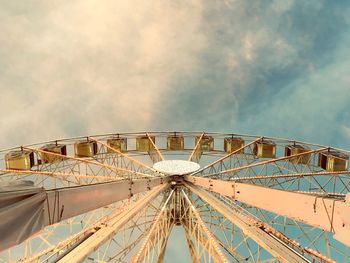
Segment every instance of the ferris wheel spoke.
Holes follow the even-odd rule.
[[[293,245],[302,249],[305,254],[303,254],[304,256],[308,254],[311,258],[316,259],[323,262],[329,262],[336,263],[331,257],[335,257],[335,252],[342,257],[348,259],[349,257],[346,252],[342,251],[342,252],[337,251],[333,248],[339,247],[339,244],[331,248],[333,249],[332,253],[323,248],[320,242],[329,245],[331,240],[332,239],[327,239],[321,240],[321,238],[327,237],[326,232],[318,228],[313,227],[287,218],[282,216],[277,215],[277,217],[273,216],[270,220],[266,220],[266,216],[262,216],[264,220],[262,220],[263,222],[269,224],[264,226],[268,231],[268,232],[273,234],[285,241]],[[248,206],[241,203],[240,210],[247,212],[248,216],[248,221],[254,222],[258,222],[260,217],[255,214],[252,210],[256,210],[263,211],[257,208]],[[224,201],[231,205],[233,209],[238,208],[238,204],[230,199],[221,197]],[[272,213],[265,211],[259,215],[264,214],[269,214],[270,218]],[[297,227],[297,229],[293,229],[293,222]],[[298,228],[302,234],[298,233]],[[313,244],[318,241],[318,244]],[[288,231],[287,232],[286,227],[288,227]],[[282,221],[279,224],[279,220]],[[296,236],[296,232],[298,236]],[[319,252],[322,251],[323,253]]]
[[[294,191],[316,192],[331,193],[334,195],[338,194],[343,195],[349,192],[350,186],[350,176],[349,178],[350,171],[319,171],[315,172],[296,173],[286,174],[264,175],[245,177],[239,177],[233,178],[229,181],[241,182],[245,182],[253,184],[258,184],[263,186]]]
[[[155,175],[159,176],[160,173],[151,167],[137,159],[133,158],[127,154],[114,147],[112,147],[106,143],[93,137],[88,137],[89,139],[98,143],[107,150],[101,152],[106,155],[109,152],[114,153],[122,160],[116,160],[115,156],[112,155],[111,157],[114,162],[113,161],[114,166],[119,167],[123,167],[124,169],[128,169],[137,172],[145,174]],[[96,160],[103,162],[107,162],[105,161],[109,158],[102,158],[104,159],[97,158]],[[155,148],[154,142],[150,139],[149,139],[154,146]],[[148,138],[149,138],[148,132],[147,134]],[[159,153],[160,154],[159,150],[157,149]]]
[[[201,146],[201,142],[205,134],[206,133],[202,132],[197,142],[190,155],[188,159],[188,161],[193,161],[198,163],[199,162],[202,155]]]
[[[41,186],[49,189],[59,187],[57,180],[62,184],[75,185],[80,185],[83,180],[76,176],[71,176],[67,173],[62,173],[48,172],[38,173],[31,170],[0,170],[0,178],[4,181],[14,181],[29,180],[33,182],[37,186]],[[54,178],[54,182],[49,182],[48,178]],[[83,177],[84,181],[87,179]],[[116,179],[114,178],[113,182]]]
[[[195,185],[203,187],[212,191],[232,198],[233,199],[258,208],[262,209],[297,220],[316,227],[326,230],[335,234],[334,238],[339,240],[345,244],[350,245],[350,226],[342,224],[350,219],[350,210],[349,201],[350,195],[347,196],[346,199],[332,198],[322,195],[300,193],[275,189],[249,184],[231,182],[219,180],[212,180],[205,178],[188,176],[184,178]]]
[[[32,178],[36,181],[35,177],[39,175],[39,173],[44,172],[40,175],[46,180],[47,184],[37,184],[47,188],[53,188],[64,187],[74,185],[78,185],[82,183],[87,184],[91,182],[97,181],[91,178],[86,178],[83,180],[76,177],[71,178],[76,180],[70,184],[68,181],[68,185],[64,183],[70,177],[61,176],[57,176],[53,177],[53,176],[44,175],[45,172],[58,173],[65,174],[86,175],[90,175],[100,177],[101,175],[99,172],[91,169],[86,169],[89,167],[85,165],[85,170],[83,173],[81,163],[77,161],[65,160],[63,159],[56,162],[44,164],[39,164],[29,171],[35,171]],[[107,177],[113,174],[112,170],[109,174],[103,173],[102,175]],[[34,174],[39,171],[38,175]],[[27,171],[25,170],[18,170],[21,171]],[[110,177],[115,177],[115,175],[114,175]],[[50,178],[50,180],[46,179]]]
[[[235,155],[240,154],[246,149],[250,147],[256,143],[257,142],[262,140],[262,137],[261,137],[257,139],[233,151],[234,152],[229,153],[215,161],[196,171],[191,174],[192,175],[200,174],[202,175],[206,174],[203,172],[209,169],[210,170],[209,173],[215,172],[215,171],[220,169],[223,165],[224,167],[224,161],[230,158]],[[238,161],[239,163],[239,158]]]
[[[216,172],[211,174],[205,174],[202,176],[209,177],[220,177],[227,174],[236,174],[241,171],[253,171],[253,168],[259,167],[261,172],[265,170],[268,170],[270,164],[271,165],[275,165],[279,162],[288,162],[292,160],[296,160],[304,156],[310,156],[311,154],[315,154],[325,150],[329,148],[328,147],[324,147],[318,149],[292,155],[263,161],[262,162],[254,163],[248,165],[235,168]],[[278,168],[281,169],[286,170],[282,167],[284,166],[277,165]],[[290,171],[291,170],[287,170],[287,172]]]
[[[128,241],[124,242],[123,241],[124,245],[122,244],[118,244],[118,248],[120,248],[116,251],[113,251],[112,255],[107,259],[110,261],[116,260],[118,262],[123,262],[123,261],[128,254],[141,242],[144,237],[144,233],[140,233],[142,234],[137,235],[137,237],[133,239],[130,238]]]
[[[130,255],[134,250],[141,242],[145,232],[149,230],[155,215],[152,214],[152,208],[147,206],[126,223],[121,229],[117,231],[113,237],[108,240],[104,244],[100,246],[92,253],[88,257],[89,259],[94,260],[100,262],[112,262],[110,261],[125,262],[130,256]],[[151,220],[148,219],[152,216]]]
[[[307,254],[308,256],[322,258],[321,254],[314,253],[303,247],[279,232],[272,229],[265,224],[263,228],[263,223],[253,218],[247,218],[247,214],[244,214],[244,210],[240,209],[240,213],[238,210],[232,209],[209,193],[197,186],[187,183],[184,184],[194,193],[199,196],[202,200],[210,205],[214,208],[226,218],[243,230],[244,233],[255,241],[266,250],[270,252],[275,257],[281,260],[285,260],[289,262],[310,262],[304,255]],[[282,243],[284,247],[281,247]]]
[[[135,247],[139,245],[144,237],[144,233],[146,233],[150,229],[154,219],[159,212],[162,204],[164,201],[158,198],[154,200],[153,199],[152,203],[159,203],[152,206],[149,205],[137,214],[120,229],[105,245],[99,247],[97,251],[89,255],[89,258],[104,262],[106,261],[111,262],[109,261],[125,262],[126,259],[130,259],[130,255],[134,250]],[[167,196],[167,192],[162,196]]]
[[[38,155],[43,154],[66,160],[69,160],[77,162],[77,164],[85,164],[87,169],[91,171],[96,171],[96,167],[100,168],[101,170],[106,171],[106,169],[108,173],[112,172],[115,176],[119,177],[128,178],[132,178],[136,176],[143,177],[151,177],[151,175],[138,172],[134,171],[124,168],[113,166],[95,161],[85,159],[77,157],[70,156],[43,150],[39,149],[36,149],[28,147],[23,147],[23,148],[37,153]],[[39,171],[40,170],[40,166],[38,166]]]
[[[97,248],[104,244],[108,240],[119,230],[134,216],[141,210],[146,207],[149,203],[163,191],[168,187],[167,183],[162,185],[163,186],[159,186],[150,191],[144,198],[131,205],[129,209],[124,212],[117,215],[111,219],[108,225],[101,225],[101,227],[89,237],[81,243],[75,248],[62,257],[58,262],[62,263],[65,262],[81,262],[91,253]]]
[[[234,225],[228,220],[215,210],[214,209],[211,213],[201,212],[210,226],[210,230],[217,233],[221,238],[220,243],[225,250],[238,262],[243,262],[247,261],[252,262],[275,262],[275,258],[266,251],[257,243],[246,235],[240,228]],[[251,222],[251,219],[246,219]],[[289,243],[293,240],[288,240]]]
[[[58,256],[63,253],[64,253],[65,249],[69,249],[72,248],[84,240],[91,235],[100,224],[104,224],[108,221],[108,217],[104,217],[98,220],[92,225],[84,229],[78,233],[67,238],[56,245],[51,245],[46,249],[28,257],[23,260],[19,261],[22,262],[28,263],[32,262],[36,262],[40,260],[46,261],[52,258],[53,258],[52,252],[57,251],[58,251],[57,256]],[[126,209],[124,206],[124,209],[116,209],[113,213],[113,214],[117,214],[122,212],[122,211]],[[56,231],[52,231],[53,234]],[[44,259],[45,255],[47,257]],[[46,239],[45,236],[44,239]],[[42,238],[44,237],[39,237]]]
[[[150,150],[149,149],[148,153],[153,163],[160,162],[158,161],[163,161],[165,160],[163,156],[153,140],[149,134],[150,133],[146,133],[146,135],[151,145]]]
[[[75,178],[79,180],[74,182],[72,181],[67,181],[73,183],[80,185],[85,184],[85,180],[83,179],[91,179],[95,180],[95,183],[99,182],[114,181],[122,180],[124,179],[119,177],[105,176],[98,176],[86,174],[81,174],[62,172],[55,172],[47,171],[41,170],[43,171],[23,170],[19,170],[8,169],[4,170],[0,170],[0,173],[5,173],[2,176],[5,174],[10,174],[6,176],[10,176],[12,174],[23,175],[23,179],[27,175],[44,175],[49,177],[66,179],[69,178]]]
[[[20,262],[27,262],[27,259],[32,257],[35,253],[39,253],[39,251],[50,248],[50,244],[55,244],[65,238],[66,238],[64,233],[69,232],[74,234],[74,229],[81,228],[84,221],[85,225],[89,223],[105,213],[106,208],[103,208],[88,214],[69,219],[61,223],[56,224],[46,228],[38,233],[31,237],[21,244],[8,250],[8,253],[2,252],[0,255],[0,262],[13,262],[21,258]],[[2,235],[2,239],[5,232],[1,231]],[[16,225],[17,228],[21,228],[20,225]]]
[[[163,257],[165,248],[170,232],[174,225],[174,216],[166,209],[169,204],[174,202],[170,202],[174,195],[174,190],[172,190],[166,200],[161,209],[154,220],[152,225],[145,237],[145,239],[141,246],[134,256],[129,262],[132,263],[142,262],[144,258],[157,258],[159,263]]]
[[[170,179],[169,177],[165,178],[140,179],[128,180],[123,180],[115,182],[109,182],[83,186],[53,190],[48,190],[47,193],[48,198],[47,203],[48,208],[45,217],[45,224],[47,225],[55,223],[63,220],[98,208],[109,204],[129,198],[135,194],[158,188],[161,186],[167,186]],[[95,202],[91,202],[91,198],[95,200]]]
[[[54,240],[53,245],[44,247],[44,249],[38,248],[35,254],[30,255],[18,261],[23,263],[40,262],[49,262],[53,261],[55,262],[61,257],[69,251],[85,240],[99,229],[101,225],[108,225],[108,222],[114,217],[129,209],[131,203],[135,202],[143,198],[144,194],[139,194],[125,201],[112,204],[107,208],[102,208],[96,211],[96,210],[91,213],[88,213],[83,216],[79,216],[68,220],[70,224],[64,223],[56,224],[47,228],[38,235],[30,239],[30,242],[39,242],[35,239],[50,239],[50,236],[56,235],[61,231],[67,231],[67,227],[71,228],[74,227],[74,220],[76,225],[80,225],[83,221],[85,225],[79,232],[73,233],[67,238],[59,238],[58,242]],[[136,221],[140,219],[136,217],[130,221]],[[96,218],[96,214],[100,214],[102,215]],[[110,213],[103,212],[106,209]],[[131,247],[125,247],[124,251]],[[62,226],[60,228],[56,226]]]
[[[203,253],[203,249],[206,250],[207,254],[212,257],[215,262],[229,262],[225,255],[221,250],[216,237],[208,228],[197,210],[190,200],[186,193],[182,189],[181,191],[184,201],[181,203],[186,206],[183,210],[187,214],[182,217],[181,223],[187,233],[195,243],[197,248],[195,255],[200,259]],[[202,251],[198,251],[198,245],[201,245]]]
[[[291,178],[295,177],[297,178],[308,177],[319,176],[323,176],[330,175],[328,176],[337,175],[349,175],[350,171],[320,171],[316,172],[312,172],[296,173],[287,174],[267,175],[263,175],[247,177],[242,177],[232,178],[231,181],[239,181],[237,182],[244,181],[251,181],[259,179],[270,179],[277,178],[275,179],[282,178]]]
[[[24,242],[0,252],[0,261],[38,262],[90,260],[97,262],[140,262],[151,261],[162,262],[167,259],[165,251],[171,231],[178,226],[183,227],[192,262],[274,262],[278,261],[299,262],[350,262],[350,190],[349,151],[313,144],[285,139],[226,133],[184,132],[143,132],[119,133],[56,140],[0,151],[0,190],[8,185],[30,184],[36,192],[28,195],[17,189],[10,204],[2,197],[9,192],[0,191],[0,247],[4,245],[5,232],[1,228],[9,216],[2,214],[10,205],[18,218],[9,222],[9,228],[28,233]],[[172,162],[179,158],[203,164],[199,170],[179,176],[180,168],[174,168],[170,175],[158,171],[153,164],[168,159]],[[21,209],[16,209],[22,204],[23,209],[33,212],[38,210],[43,221],[37,230],[27,231],[27,227],[16,223],[23,213]],[[34,208],[24,204],[40,196]],[[163,187],[157,195],[155,190]],[[14,233],[9,239],[15,240]],[[153,192],[154,198],[148,199]]]
[[[327,183],[322,183],[324,179],[328,180],[323,176],[319,176],[322,178],[318,180],[316,176],[309,176],[311,177],[299,178],[301,177],[275,178],[265,179],[260,179],[258,183],[253,183],[254,184],[261,185],[265,187],[269,187],[274,189],[287,190],[285,191],[307,192],[311,194],[321,194],[319,193],[327,194],[327,188],[325,187]]]
[[[200,258],[197,252],[195,245],[192,240],[192,236],[190,235],[189,231],[185,231],[185,235],[187,244],[189,249],[190,255],[192,262],[193,263],[200,262]]]
[[[273,228],[278,229],[283,233],[287,233],[288,237],[296,241],[306,247],[310,250],[322,252],[326,257],[331,258],[340,259],[342,258],[344,262],[350,261],[349,247],[343,245],[336,240],[332,238],[332,233],[323,230],[297,221],[286,217],[281,215],[276,214],[254,207],[249,207],[244,205],[246,209],[259,218],[264,222],[272,226]]]
[[[34,188],[35,192],[29,195],[22,192],[12,194],[12,203],[5,203],[5,207],[11,207],[7,213],[13,218],[15,212],[18,219],[13,221],[13,224],[20,223],[23,216],[29,216],[23,208],[23,202],[27,202],[29,208],[32,207],[31,211],[38,214],[34,222],[38,227],[28,228],[24,235],[22,235],[20,240],[17,240],[16,232],[1,236],[1,240],[8,240],[5,242],[0,242],[4,246],[0,246],[0,250],[7,248],[9,244],[14,245],[29,237],[39,230],[47,226],[57,223],[61,221],[93,210],[130,197],[134,194],[161,187],[167,187],[170,178],[154,178],[150,179],[124,180],[123,181],[111,182],[75,187],[46,190]],[[94,202],[90,202],[93,198]],[[10,225],[8,227],[14,227]]]

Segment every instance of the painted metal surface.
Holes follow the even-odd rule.
[[[335,233],[334,238],[350,246],[350,194],[347,194],[346,200],[342,200],[320,196],[295,192],[274,189],[256,185],[197,177],[191,176],[185,176],[185,180],[194,184],[205,188],[209,190],[232,198],[236,200],[277,214],[286,216],[313,226]]]
[[[162,262],[167,241],[173,224],[184,227],[189,249],[194,262],[221,261],[217,245],[230,260],[260,262],[315,260],[323,262],[334,262],[330,257],[340,262],[350,261],[348,248],[349,208],[350,171],[346,165],[338,169],[331,169],[318,165],[319,152],[338,151],[346,155],[350,153],[339,149],[283,139],[244,135],[195,132],[142,132],[136,133],[110,134],[58,140],[4,150],[0,155],[3,165],[0,169],[1,181],[32,180],[35,186],[45,190],[42,212],[46,225],[51,225],[37,233],[18,246],[0,254],[1,261],[58,259],[82,248],[82,244],[90,238],[87,252],[92,260],[103,262],[113,259],[123,261],[130,259],[138,248],[136,244],[146,244],[142,253],[143,261],[153,261]],[[202,164],[202,168],[190,174],[200,176],[194,182],[218,195],[204,190],[206,201],[191,191],[181,176],[170,177],[151,166],[164,159],[188,159]],[[129,210],[130,203],[141,199],[160,184],[174,188],[176,197],[161,213],[161,205],[170,191],[162,193],[144,208],[136,209],[137,213],[130,216],[126,227],[103,228],[125,211]],[[6,154],[11,151],[28,151],[33,152],[32,165],[20,169],[5,169]],[[270,156],[268,160],[259,160],[259,154],[254,154],[254,148],[261,140],[270,141],[276,146],[276,154],[260,156],[264,158]],[[74,144],[83,140],[91,142],[97,146],[92,153],[78,157],[74,156]],[[44,147],[49,144],[65,145],[67,152],[55,151]],[[129,144],[124,147],[109,143],[116,138],[124,138]],[[306,150],[292,150],[283,156],[282,149],[297,145]],[[228,145],[227,138],[243,138],[232,143]],[[142,150],[137,145],[138,140],[148,145]],[[169,174],[180,174],[179,169],[172,167]],[[182,189],[189,198],[191,205],[186,202]],[[212,202],[210,198],[217,198],[219,203]],[[65,231],[68,235],[60,237],[60,233]],[[118,243],[120,237],[128,242]],[[137,235],[131,234],[139,230]],[[195,210],[189,209],[192,205]]]
[[[122,213],[117,215],[110,221],[108,225],[102,225],[100,229],[72,250],[58,261],[60,263],[83,262],[86,257],[98,247],[105,242],[110,238],[125,224],[136,214],[138,213],[145,207],[160,193],[165,190],[169,185],[165,184],[155,188],[148,193],[145,197],[141,199],[137,202],[132,205],[129,209]]]
[[[247,221],[244,215],[239,214],[234,211],[207,192],[199,187],[189,183],[185,183],[186,187],[188,187],[192,192],[196,194],[202,199],[222,214],[229,220],[243,230],[246,235],[254,240],[273,255],[279,260],[283,262],[310,262],[304,256],[299,253],[282,241],[266,232],[260,228],[258,226]]]
[[[163,184],[167,185],[170,180],[171,180],[170,177],[163,178],[137,179],[133,180],[125,180],[77,187],[47,191],[47,204],[45,207],[45,225],[50,225],[74,216],[87,212],[130,197],[134,194],[150,190],[159,185]]]
[[[35,203],[36,207],[32,207],[30,211],[35,211],[32,209],[41,210],[40,214],[42,218],[39,225],[30,229],[23,229],[20,240],[14,230],[12,235],[6,235],[6,242],[12,246],[20,243],[46,226],[52,225],[64,220],[105,206],[131,197],[135,194],[147,191],[161,185],[168,185],[171,179],[169,176],[162,178],[139,179],[131,180],[125,180],[74,187],[50,190],[46,191],[42,188],[39,202]],[[13,222],[16,222],[16,218],[26,216],[19,212],[23,202],[23,190],[12,194],[12,198],[18,202],[11,204],[12,209],[16,208],[11,217]],[[5,238],[5,234],[0,237],[0,243],[2,237]],[[27,210],[31,207],[28,205]],[[6,209],[7,213],[10,210]],[[5,246],[2,249],[9,247]]]

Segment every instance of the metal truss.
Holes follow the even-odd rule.
[[[295,192],[278,190],[260,186],[248,184],[218,180],[213,180],[199,177],[187,176],[186,180],[195,184],[206,188],[212,191],[232,198],[243,203],[287,217],[327,231],[335,233],[334,238],[350,246],[350,241],[348,238],[350,235],[350,226],[344,223],[350,221],[350,194],[346,199],[334,198],[328,198],[324,195],[310,194]]]
[[[164,158],[160,151],[154,142],[149,134],[150,133],[146,133],[146,135],[151,145],[150,150],[149,149],[148,153],[153,163],[154,163],[165,160],[164,159]]]
[[[350,152],[330,147],[283,139],[244,135],[196,132],[141,132],[136,133],[112,134],[66,139],[0,151],[0,222],[5,222],[7,212],[18,211],[11,214],[12,221],[8,221],[8,226],[13,228],[16,221],[20,222],[21,212],[35,208],[35,204],[25,205],[37,199],[36,211],[42,218],[42,225],[28,232],[17,241],[10,235],[13,248],[1,242],[7,239],[3,231],[0,239],[0,262],[167,262],[166,251],[171,231],[179,226],[184,229],[184,241],[188,247],[192,262],[350,262],[350,173],[346,157]],[[152,164],[169,159],[180,159],[199,163],[202,168],[185,176],[167,175],[154,169]],[[5,165],[6,154],[11,151],[33,152],[34,163],[19,169]],[[75,144],[82,141],[92,142],[96,145],[93,154],[83,157],[75,152]],[[31,189],[7,191],[3,186],[21,185],[22,180],[34,182]],[[46,144],[65,145],[67,152],[59,153],[45,149]],[[120,149],[110,144],[110,139],[122,138],[129,143]],[[258,152],[258,147],[267,142],[275,147],[273,153]],[[242,144],[233,148],[226,148],[226,140],[238,138]],[[332,158],[333,166],[322,164],[321,155],[335,154]],[[171,145],[169,138],[180,137],[181,145]],[[294,154],[286,151],[287,147],[298,147],[303,150]],[[138,137],[148,146],[136,146]],[[26,226],[18,224],[19,229]]]
[[[125,224],[142,209],[147,206],[149,202],[156,197],[159,193],[163,191],[169,186],[164,185],[156,188],[150,191],[145,197],[134,204],[128,209],[122,213],[115,215],[113,215],[111,220],[106,224],[101,224],[99,228],[90,236],[81,243],[75,248],[61,258],[58,262],[64,263],[65,262],[81,262],[92,252],[96,250],[96,247],[98,247],[109,239]]]
[[[322,229],[308,225],[299,221],[294,220],[287,217],[276,214],[257,208],[241,204],[241,206],[261,220],[269,225],[273,228],[281,232],[287,232],[288,228],[288,237],[295,241],[299,244],[306,248],[310,253],[314,254],[315,252],[322,251],[323,256],[329,259],[334,257],[338,258],[338,262],[347,262],[350,260],[349,247],[345,245],[343,245],[332,237],[332,233]]]
[[[283,261],[292,262],[308,262],[308,260],[298,251],[281,240],[274,236],[265,229],[260,228],[258,222],[253,223],[247,221],[244,215],[238,213],[227,206],[203,190],[195,186],[189,184],[185,184],[189,189],[200,197],[204,201],[212,206],[226,218],[239,227],[247,236],[251,238],[257,242],[266,250],[278,259]]]
[[[189,161],[193,161],[198,163],[200,160],[202,155],[201,144],[202,139],[205,134],[204,131],[200,136],[198,140],[189,157],[188,158]]]
[[[151,167],[146,165],[142,162],[124,153],[117,149],[110,146],[106,143],[101,140],[97,139],[93,137],[88,137],[89,140],[95,141],[102,146],[99,151],[100,151],[100,155],[98,155],[98,160],[102,162],[106,162],[111,165],[115,167],[121,167],[125,169],[144,174],[158,176],[160,173]],[[156,149],[157,149],[152,140],[150,140],[153,144]],[[149,134],[148,137],[149,139]]]
[[[174,201],[174,190],[172,190],[166,200],[163,206],[154,221],[148,233],[147,234],[143,243],[134,257],[130,262],[163,262],[165,249],[168,238],[175,221],[174,216],[169,208],[170,203],[175,204],[170,200],[173,199]]]
[[[228,172],[225,173],[230,174],[232,169],[243,166],[245,164],[250,164],[256,160],[253,156],[253,150],[252,146],[257,142],[261,141],[263,138],[259,138],[245,145],[234,151],[229,153],[209,164],[205,166],[197,171],[192,173],[191,175],[197,175],[204,176],[217,175],[224,170]],[[241,154],[245,150],[247,154]]]
[[[211,233],[201,217],[199,213],[195,207],[194,207],[186,193],[185,193],[183,189],[181,190],[182,196],[180,203],[182,208],[180,213],[184,213],[180,217],[180,221],[185,230],[186,234],[186,238],[193,248],[191,255],[193,261],[210,262],[212,259],[215,262],[230,262],[223,253],[220,248],[217,240],[215,236]]]

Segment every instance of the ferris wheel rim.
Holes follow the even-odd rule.
[[[328,176],[332,179],[340,181],[339,185],[343,184],[340,194],[334,193],[332,197],[326,192],[299,192],[298,194],[314,195],[318,198],[335,198],[342,201],[346,199],[346,194],[350,187],[341,175],[348,175],[350,171],[330,171],[306,170],[302,167],[309,165],[310,160],[320,153],[334,153],[338,151],[345,155],[349,152],[332,147],[328,147],[284,139],[230,133],[194,132],[138,132],[136,133],[116,133],[63,139],[2,150],[1,153],[18,149],[32,151],[38,156],[46,154],[53,158],[48,160],[64,160],[69,159],[80,164],[95,166],[110,175],[117,172],[126,176],[119,178],[106,176],[110,181],[127,180],[134,181],[147,179],[147,184],[156,178],[164,178],[169,175],[161,170],[154,169],[154,166],[144,163],[137,158],[142,157],[150,157],[153,163],[176,160],[170,155],[170,159],[164,158],[172,149],[161,147],[154,141],[153,137],[165,139],[169,136],[182,136],[186,138],[197,138],[193,147],[180,149],[189,157],[187,162],[198,162],[205,157],[212,160],[197,170],[185,175],[186,184],[195,182],[201,187],[211,192],[216,192],[218,182],[222,184],[221,189],[233,189],[226,183],[237,182],[236,187],[246,180],[260,187],[259,182],[266,181],[266,186],[272,189],[278,189],[283,184],[290,184],[286,189],[296,186],[293,180],[289,183],[289,179],[284,181],[280,178],[287,177],[304,178],[322,176]],[[68,141],[70,146],[82,140],[89,146],[93,141],[91,150],[95,151],[94,142],[98,145],[96,154],[103,156],[114,155],[112,164],[102,162],[104,156],[100,159],[93,157],[74,157],[37,148],[50,143],[63,144]],[[274,152],[274,157],[270,158],[262,152],[260,157],[256,157],[260,154],[253,149],[257,144],[261,145],[265,143],[280,146],[285,146],[291,143],[315,147],[310,150],[287,156],[278,157]],[[149,151],[130,150],[124,151],[115,149],[106,143],[107,139],[119,138],[125,136],[131,140],[141,137],[149,143]],[[202,149],[202,143],[213,140],[226,140],[224,139],[240,137],[249,138],[248,143],[230,152],[221,149],[209,148]],[[65,173],[53,171],[50,175],[57,176],[67,176],[84,177],[84,174]],[[24,174],[29,171],[8,170],[7,173]],[[255,167],[261,168],[260,173],[244,177],[248,173],[256,173]],[[279,171],[281,177],[275,176],[269,169]],[[51,173],[37,170],[37,173],[43,176]],[[273,185],[271,180],[280,180],[279,184]],[[316,252],[305,250],[315,256],[320,257]],[[234,164],[225,163],[229,160],[239,162]],[[323,182],[324,186],[329,188],[329,182]],[[171,175],[181,175],[181,172],[175,172]],[[311,183],[317,187],[318,180]],[[98,178],[91,176],[92,181]],[[284,162],[284,164],[275,164],[278,162]],[[48,165],[55,165],[54,161]],[[266,170],[266,175],[261,172]],[[309,156],[307,162],[305,156]],[[234,168],[227,166],[232,164]],[[292,188],[291,192],[296,193]],[[2,169],[2,173],[7,172]],[[231,198],[235,196],[230,194]]]

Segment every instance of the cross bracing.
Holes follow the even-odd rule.
[[[167,247],[172,245],[169,239],[172,229],[180,227],[184,230],[184,243],[188,248],[192,262],[345,262],[350,260],[350,178],[348,164],[349,152],[331,147],[283,139],[244,135],[197,132],[142,132],[138,133],[111,134],[59,140],[0,151],[0,213],[1,219],[0,262],[167,262]],[[184,175],[176,174],[176,167],[168,173],[155,169],[152,165],[167,160],[181,160],[198,163],[201,167]]]

